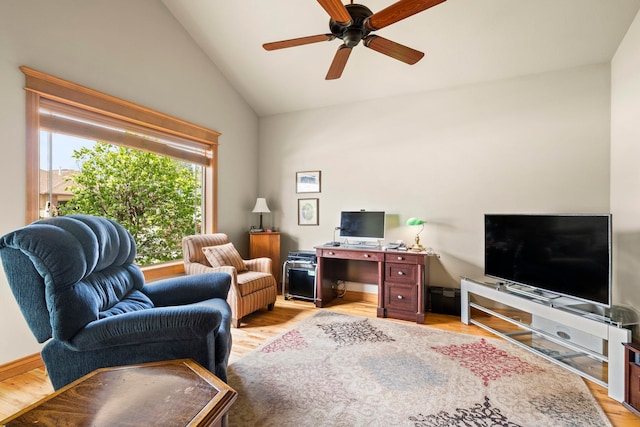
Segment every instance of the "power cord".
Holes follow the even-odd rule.
[[[338,298],[342,298],[346,293],[347,291],[346,282],[342,280],[338,280],[336,283],[336,288],[337,296]],[[340,289],[340,287],[342,284],[342,289]]]

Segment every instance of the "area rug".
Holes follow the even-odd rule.
[[[359,317],[321,310],[230,365],[228,371],[229,383],[239,394],[229,413],[229,426],[241,426],[482,426],[612,426],[580,377],[504,340],[441,331],[433,328],[381,319]]]

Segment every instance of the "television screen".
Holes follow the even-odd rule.
[[[562,215],[486,214],[485,219],[485,275],[490,277],[539,289],[609,307],[611,303],[611,215]]]
[[[385,211],[341,211],[340,236],[344,238],[359,239],[384,239],[385,233]]]

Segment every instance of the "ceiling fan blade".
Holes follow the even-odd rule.
[[[268,51],[292,47],[309,44],[313,43],[326,41],[330,41],[336,38],[334,34],[320,34],[322,35],[317,35],[298,38],[267,43],[263,44],[263,48]]]
[[[369,17],[365,24],[366,28],[372,31],[380,29],[418,13],[444,2],[445,0],[400,0],[395,3]]]
[[[352,50],[353,49],[345,45],[341,45],[338,49],[335,55],[331,65],[329,69],[325,79],[328,80],[336,79],[340,78]]]
[[[341,25],[346,26],[351,25],[352,21],[351,17],[347,10],[340,0],[318,0],[318,2],[324,9],[334,21]]]
[[[403,62],[412,65],[416,63],[424,57],[424,53],[376,35],[370,35],[363,40],[364,46]]]

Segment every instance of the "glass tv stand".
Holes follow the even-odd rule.
[[[463,278],[461,282],[461,321],[466,324],[472,323],[590,380],[607,388],[609,397],[620,402],[624,401],[625,385],[624,360],[624,343],[631,342],[631,330],[627,328],[628,324],[617,321],[604,314],[585,311],[580,306],[580,302],[565,297],[548,299],[537,295],[519,291],[501,284],[493,284]]]

